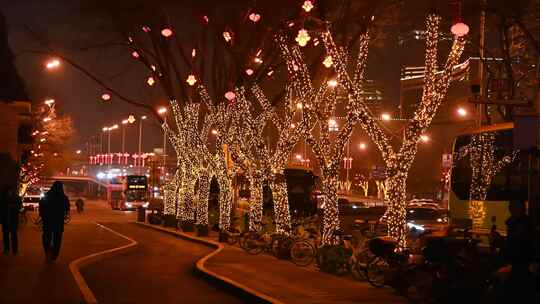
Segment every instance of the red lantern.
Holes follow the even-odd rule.
[[[162,35],[167,38],[171,36],[172,36],[173,32],[172,30],[168,28],[164,28],[161,32]]]
[[[468,34],[469,30],[469,26],[466,24],[462,22],[457,22],[451,27],[451,31],[454,35],[458,37],[462,37]]]

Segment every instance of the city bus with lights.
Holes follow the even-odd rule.
[[[537,147],[521,150],[517,148],[513,123],[503,123],[474,129],[457,136],[453,142],[448,204],[449,224],[456,227],[468,228],[478,236],[489,234],[494,224],[499,233],[506,234],[506,226],[505,222],[509,217],[508,204],[510,200],[522,200],[527,202],[528,212],[538,222],[540,204],[535,204],[539,197],[540,191],[540,177],[538,173],[540,166]],[[487,188],[486,200],[471,200],[470,197],[481,197],[477,194],[481,187],[471,187],[473,176],[473,167],[480,179],[492,176],[491,182]],[[475,148],[474,153],[471,149],[473,143],[482,150]]]
[[[123,177],[123,198],[119,207],[120,210],[133,210],[139,208],[139,207],[148,208],[149,204],[148,191],[148,180],[147,176],[143,175],[128,175]]]

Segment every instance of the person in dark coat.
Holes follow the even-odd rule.
[[[63,185],[61,181],[55,181],[49,190],[39,204],[39,212],[43,222],[43,229],[42,240],[46,258],[52,260],[56,260],[60,250],[64,228],[64,218],[69,215],[70,206],[68,197],[64,194]]]
[[[0,221],[2,225],[3,236],[4,254],[9,254],[10,250],[16,255],[18,252],[18,239],[17,234],[19,218],[19,213],[22,208],[22,200],[18,195],[14,186],[9,186],[1,193],[0,204]]]
[[[511,303],[512,301],[521,302],[536,296],[534,292],[533,280],[529,268],[534,256],[534,228],[531,219],[526,213],[526,209],[525,202],[518,200],[513,200],[509,202],[510,219],[509,217],[506,222],[507,228],[507,234],[506,243],[504,249],[504,257],[508,266],[504,267],[499,271],[508,274],[503,289],[503,296],[498,298],[498,303]]]

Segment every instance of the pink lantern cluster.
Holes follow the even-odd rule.
[[[343,165],[344,169],[350,169],[348,170],[352,169],[352,164],[353,158],[351,157],[344,157],[343,160]]]
[[[89,165],[110,165],[114,164],[123,165],[132,165],[136,167],[140,166],[143,167],[145,166],[146,159],[150,155],[146,153],[140,154],[118,153],[111,153],[109,154],[100,154],[89,156]],[[130,164],[130,159],[132,161]]]

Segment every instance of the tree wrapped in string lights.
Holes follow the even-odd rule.
[[[484,226],[485,222],[485,209],[484,202],[487,198],[488,192],[494,177],[506,167],[515,160],[518,155],[519,151],[515,150],[507,155],[500,155],[501,151],[495,151],[496,132],[488,132],[486,133],[472,134],[470,143],[459,150],[458,155],[454,155],[455,159],[463,159],[469,156],[471,171],[471,180],[469,192],[469,213],[473,221],[473,228],[480,228]]]
[[[452,72],[464,49],[464,38],[456,37],[443,69],[438,72],[437,61],[440,17],[431,13],[427,18],[425,83],[422,96],[414,115],[404,130],[402,146],[396,151],[376,118],[370,111],[362,96],[362,78],[367,52],[368,33],[364,34],[352,77],[348,70],[348,52],[335,43],[328,28],[320,34],[327,56],[331,56],[333,66],[337,74],[336,89],[343,90],[348,97],[349,105],[346,109],[347,121],[335,142],[332,157],[316,157],[327,173],[336,172],[343,150],[343,145],[348,139],[354,123],[358,123],[365,131],[378,148],[386,165],[387,185],[389,205],[386,214],[389,235],[399,241],[400,247],[404,248],[406,241],[406,189],[407,175],[416,155],[418,143],[422,134],[425,133],[443,100],[450,84]],[[301,53],[297,46],[289,47],[282,41],[283,52],[296,90],[308,109],[318,110],[317,104],[326,104],[322,100],[329,98],[328,89],[321,87],[318,91],[314,89]],[[337,187],[336,177],[328,176],[328,181],[325,180],[325,217],[323,225],[325,242],[331,242],[331,235],[339,226],[336,191]],[[310,138],[310,143],[316,155],[323,155],[321,148],[329,151],[327,141],[318,142]],[[306,115],[305,119],[318,120],[316,115]],[[331,203],[326,205],[326,199]]]
[[[251,95],[255,101],[249,103],[246,91],[242,88],[237,89],[237,109],[234,113],[230,139],[231,155],[240,168],[247,173],[250,184],[250,190],[252,194],[252,201],[250,207],[250,229],[257,230],[262,228],[257,224],[261,222],[263,202],[262,198],[263,184],[267,183],[272,193],[274,204],[274,215],[277,233],[286,233],[290,230],[291,226],[287,187],[284,175],[284,171],[288,161],[288,157],[303,134],[304,124],[301,122],[293,123],[293,118],[297,108],[291,97],[291,91],[287,89],[283,98],[287,101],[278,103],[285,105],[280,112],[276,106],[272,106],[263,91],[258,85],[254,84],[251,88]],[[269,133],[272,126],[274,130],[276,139],[275,143],[265,139],[264,133],[266,128]],[[260,113],[256,115],[255,104],[261,108]]]

